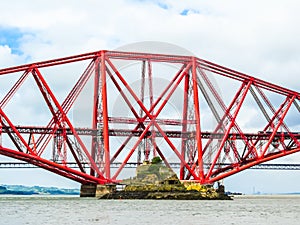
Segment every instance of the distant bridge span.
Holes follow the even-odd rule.
[[[0,70],[1,88],[0,116],[1,124],[0,131],[1,141],[0,154],[23,161],[84,184],[104,184],[118,181],[121,173],[129,163],[140,164],[145,160],[149,161],[158,155],[169,168],[179,167],[179,176],[181,180],[192,179],[204,184],[212,183],[251,167],[258,167],[262,163],[299,152],[300,148],[299,116],[300,110],[299,102],[300,94],[296,92],[193,56],[154,54],[135,52],[98,51],[89,53],[2,69]],[[5,81],[12,78],[12,82]]]

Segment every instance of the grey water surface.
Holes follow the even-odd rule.
[[[189,201],[163,200],[100,200],[93,198],[88,198],[53,196],[0,196],[0,225],[46,224],[57,225],[70,224],[68,225],[102,224],[125,224],[129,225],[138,224],[180,224],[184,225],[195,224],[217,225],[250,224],[285,224],[287,225],[300,224],[300,195],[266,195],[262,196],[235,196],[233,201],[218,201],[214,200],[210,201],[197,200]]]

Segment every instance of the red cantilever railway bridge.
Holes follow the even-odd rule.
[[[204,184],[212,183],[241,171],[268,161],[295,153],[300,151],[300,135],[297,131],[297,125],[300,109],[299,102],[300,94],[296,92],[193,56],[154,54],[135,52],[105,51],[97,51],[89,53],[8,68],[0,69],[0,78],[6,77],[15,79],[5,94],[1,90],[0,114],[1,124],[0,131],[1,139],[0,154],[23,161],[84,184],[103,184],[118,182],[126,165],[139,164],[156,156],[160,157],[168,167],[179,166],[179,177],[183,180],[191,179]],[[26,103],[26,108],[32,107],[30,116],[23,115],[20,120],[16,114],[22,115],[21,105],[15,105],[17,101]],[[70,91],[61,98],[61,86],[65,83],[71,85]],[[77,108],[79,121],[86,117],[88,122],[83,125],[78,125],[73,115]],[[31,83],[31,89],[35,91],[31,96],[26,95],[28,88],[27,83]],[[58,84],[55,79],[64,81]],[[65,69],[72,66],[76,69]],[[223,99],[221,92],[226,93]]]

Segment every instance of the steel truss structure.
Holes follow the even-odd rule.
[[[145,161],[150,161],[152,157],[159,156],[168,167],[172,168],[179,165],[179,179],[191,179],[204,184],[210,184],[241,171],[268,161],[298,152],[300,148],[300,134],[294,130],[297,124],[290,125],[290,119],[299,116],[300,108],[299,104],[300,94],[296,92],[193,56],[167,55],[132,52],[98,51],[79,55],[8,68],[0,70],[0,76],[15,75],[18,79],[0,101],[0,117],[1,121],[0,134],[2,139],[6,136],[6,142],[1,141],[0,154],[23,161],[84,184],[104,184],[119,181],[121,173],[127,165],[133,164],[138,165]],[[44,102],[41,111],[47,111],[50,116],[47,125],[21,125],[16,123],[5,107],[9,104],[30,76]],[[59,101],[54,88],[47,81],[43,69],[51,67],[59,70],[59,66],[73,64],[78,62],[86,62],[87,66],[63,101]],[[90,116],[91,122],[88,127],[77,127],[71,117],[70,112],[89,81],[92,82],[91,96],[84,100],[92,103],[92,108],[80,116]],[[220,77],[227,81],[233,81],[234,85],[227,87],[232,98],[228,100],[222,98],[219,89],[214,83],[212,77]],[[257,108],[257,120],[247,125],[243,121],[243,115],[250,108]],[[207,126],[207,114],[211,119],[213,127]],[[258,128],[252,125],[259,122]],[[165,66],[172,69],[167,71]],[[122,113],[126,107],[126,114]]]

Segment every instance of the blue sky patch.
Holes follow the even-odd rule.
[[[185,9],[179,14],[185,16],[188,14],[189,10],[190,9]]]
[[[21,55],[22,53],[19,47],[20,47],[20,39],[23,37],[24,33],[22,33],[19,29],[15,28],[6,28],[0,27],[0,45],[6,45],[10,47],[12,51],[13,54]]]
[[[157,4],[160,8],[164,9],[168,9],[170,7],[166,4],[161,2],[158,2]]]
[[[180,14],[180,15],[185,16],[187,16],[189,14],[199,14],[199,11],[197,10],[189,9],[185,9],[181,11]]]

